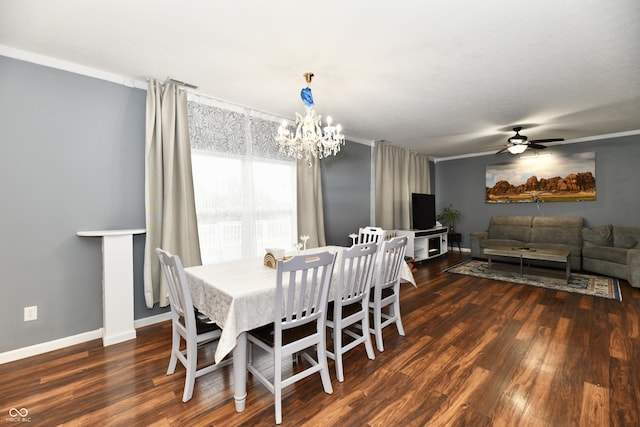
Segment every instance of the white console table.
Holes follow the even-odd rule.
[[[81,237],[102,237],[103,283],[103,345],[107,346],[136,338],[136,333],[134,325],[133,280],[133,235],[146,233],[146,229],[125,229],[118,230],[78,231],[77,235]]]
[[[421,261],[442,255],[447,252],[447,227],[438,226],[434,228],[425,230],[395,230],[396,235],[408,237],[406,255],[413,258],[416,261]]]

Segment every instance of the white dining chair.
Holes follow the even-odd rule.
[[[382,331],[385,327],[395,324],[400,335],[405,336],[400,313],[400,273],[407,245],[407,236],[401,236],[383,242],[376,265],[376,273],[374,277],[374,284],[369,303],[369,308],[373,318],[373,324],[369,331],[376,336],[376,346],[380,352],[384,351]]]
[[[178,359],[186,369],[186,376],[182,402],[187,402],[192,398],[196,378],[216,370],[230,363],[231,359],[225,360],[217,364],[213,362],[197,369],[198,364],[197,355],[199,346],[210,343],[217,344],[221,334],[221,329],[216,324],[203,314],[196,311],[194,307],[181,260],[178,256],[158,248],[156,250],[167,285],[171,310],[172,326],[172,344],[170,360],[166,375],[174,374]],[[182,339],[185,341],[185,349],[181,350]]]
[[[378,247],[376,243],[357,244],[342,252],[341,259],[337,268],[338,277],[333,290],[335,296],[327,315],[327,327],[332,330],[333,344],[333,351],[327,350],[327,356],[335,361],[337,381],[344,382],[344,373],[342,355],[359,345],[364,344],[368,358],[372,360],[375,359],[369,328],[369,310],[368,305],[373,273]],[[344,343],[343,338],[347,338],[348,342]]]
[[[326,310],[330,283],[336,255],[328,252],[296,256],[284,261],[278,261],[277,270],[276,296],[274,302],[274,323],[251,331],[248,335],[249,351],[247,370],[274,394],[276,424],[282,423],[282,389],[316,372],[320,373],[324,391],[330,395],[333,391],[328,368],[326,350]],[[273,359],[273,377],[272,381],[252,363],[254,346],[268,352]],[[282,361],[284,357],[292,356],[300,353],[311,366],[284,379]],[[304,350],[316,349],[316,360]]]
[[[384,240],[385,234],[385,230],[379,227],[367,226],[359,229],[357,244],[368,243],[374,242],[380,246]]]

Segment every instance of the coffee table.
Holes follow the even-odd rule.
[[[500,256],[514,258],[519,258],[521,276],[523,276],[523,260],[540,260],[558,262],[565,264],[565,279],[567,284],[571,277],[571,274],[569,258],[570,252],[566,251],[546,249],[536,249],[522,248],[502,246],[503,247],[497,247],[485,248],[484,252],[488,257],[488,267],[491,268],[492,264],[492,256]]]

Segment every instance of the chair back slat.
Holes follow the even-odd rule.
[[[335,292],[335,299],[341,298],[342,305],[346,305],[360,301],[364,299],[368,299],[378,246],[375,242],[355,245],[343,252],[340,264]]]
[[[367,226],[359,229],[357,244],[367,243],[376,243],[380,247],[384,239],[385,232],[382,228],[378,227]]]
[[[162,271],[166,280],[171,307],[177,311],[177,315],[184,316],[187,310],[192,310],[192,304],[191,295],[187,287],[187,282],[182,264],[180,258],[165,251],[158,248],[156,251],[159,258]]]
[[[181,259],[179,257],[157,247],[156,252],[159,258],[162,272],[166,280],[172,316],[179,323],[183,324],[186,329],[196,331],[196,323],[191,295]]]
[[[400,272],[406,249],[408,238],[405,236],[394,238],[383,243],[379,255],[381,257],[377,271],[376,288],[379,290],[394,286],[394,284],[400,280]]]
[[[314,321],[324,313],[327,304],[328,294],[335,258],[335,254],[325,252],[316,254],[297,256],[285,261],[278,261],[277,270],[277,283],[275,307],[275,318],[276,330],[280,324],[281,329],[287,329]]]

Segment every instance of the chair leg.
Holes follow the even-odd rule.
[[[404,331],[400,315],[400,310],[399,299],[397,296],[392,306],[393,312],[393,313],[396,318],[397,319],[395,323],[398,330],[399,335],[404,336],[405,336],[405,331]]]
[[[371,338],[371,334],[368,332],[364,332],[370,330],[369,323],[369,318],[368,313],[362,318],[362,331],[364,338],[364,342],[367,355],[370,360],[375,360],[375,354],[373,348]]]
[[[326,349],[326,341],[324,335],[320,342],[316,345],[317,355],[317,360],[321,367],[320,369],[320,373],[325,393],[329,394],[333,393],[332,385],[329,372],[327,360]],[[336,355],[336,359],[339,357]]]
[[[183,402],[189,401],[192,397],[195,384],[196,371],[197,367],[197,344],[195,343],[195,339],[187,341],[186,356],[186,371],[185,386],[183,396]]]
[[[342,358],[342,332],[337,330],[338,325],[336,323],[336,329],[333,333],[334,345],[334,349],[333,349],[336,371],[336,376],[339,382],[343,382],[344,378]],[[321,354],[318,354],[319,359]]]
[[[380,352],[384,352],[384,348],[382,338],[382,308],[378,306],[374,308],[374,328],[376,340],[376,344],[377,348]]]
[[[276,351],[274,355],[274,398],[275,414],[276,424],[282,424],[282,357],[279,351]]]
[[[176,330],[172,328],[173,329],[172,336],[172,343],[170,360],[166,375],[170,375],[174,373],[177,363],[177,354],[180,350],[179,348],[181,339],[179,334]]]

